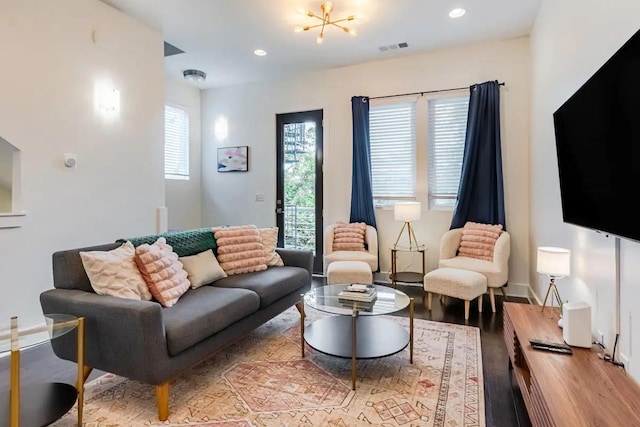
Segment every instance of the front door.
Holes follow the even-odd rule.
[[[278,247],[313,250],[314,254],[314,273],[323,273],[323,226],[322,215],[323,207],[322,174],[323,110],[315,110],[303,112],[282,114],[276,114],[277,128],[277,185],[276,216],[279,229]]]

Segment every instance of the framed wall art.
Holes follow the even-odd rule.
[[[222,147],[217,149],[217,172],[248,172],[248,146],[237,146],[235,147]]]

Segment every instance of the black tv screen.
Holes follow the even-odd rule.
[[[637,206],[640,200],[640,31],[638,31],[574,94],[553,114],[563,218],[564,222],[586,227],[618,236],[640,241],[640,211]]]

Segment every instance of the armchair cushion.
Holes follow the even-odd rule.
[[[502,225],[498,225],[482,224],[469,221],[463,227],[460,245],[458,252],[459,255],[489,261],[493,260],[495,242],[502,232]]]
[[[365,238],[366,224],[362,222],[356,223],[337,223],[333,230],[333,249],[337,251],[343,250],[346,251],[365,251]]]

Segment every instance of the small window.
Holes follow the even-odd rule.
[[[189,120],[188,113],[183,109],[167,105],[165,107],[165,179],[172,179],[189,180]]]
[[[372,176],[372,191],[376,206],[391,204],[393,200],[414,199],[416,190],[416,143],[415,102],[371,106],[369,115],[370,123],[370,145]]]
[[[428,102],[428,198],[430,209],[443,210],[453,210],[457,200],[465,143],[469,96],[431,99]]]

